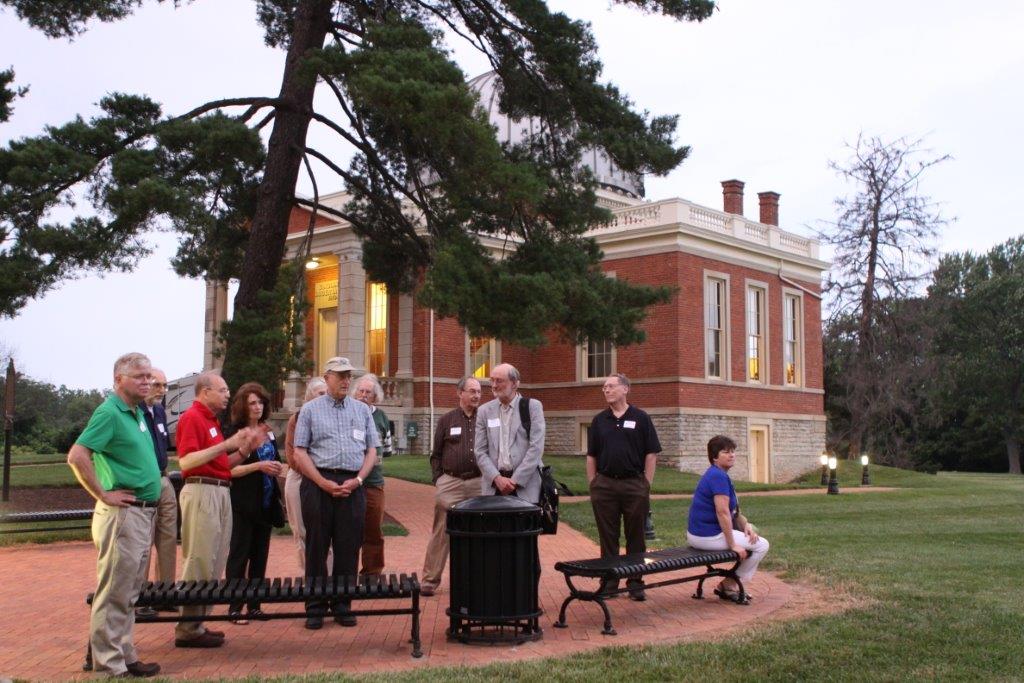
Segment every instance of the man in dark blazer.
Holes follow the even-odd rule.
[[[168,459],[169,437],[166,415],[162,400],[167,391],[167,379],[165,373],[156,367],[151,369],[152,378],[150,394],[143,401],[144,414],[154,446],[154,452],[161,475],[161,489],[154,528],[153,543],[156,549],[158,571],[157,576],[159,581],[172,582],[176,581],[177,502],[173,486],[168,477]],[[172,607],[158,607],[160,611],[178,611]],[[152,608],[140,608],[137,613],[152,612]]]
[[[475,429],[475,447],[477,464],[481,472],[482,495],[514,495],[536,505],[540,498],[542,456],[545,439],[545,423],[542,404],[539,400],[523,398],[518,392],[520,373],[511,364],[500,364],[493,369],[490,376],[492,392],[495,398],[478,408]],[[520,416],[520,401],[529,401],[530,431],[528,436]]]

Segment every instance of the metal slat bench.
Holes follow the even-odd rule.
[[[648,575],[705,566],[706,571],[700,574],[674,578],[644,585],[644,590],[698,580],[697,590],[692,597],[703,600],[703,584],[706,579],[714,577],[725,577],[735,580],[739,588],[740,604],[748,604],[749,600],[742,583],[734,573],[740,562],[738,554],[731,550],[717,551],[698,550],[688,547],[677,547],[609,558],[600,558],[556,563],[555,570],[563,573],[570,592],[562,604],[555,627],[566,628],[566,609],[573,600],[595,602],[603,609],[605,619],[602,634],[615,635],[606,599],[629,591],[630,587],[615,589],[611,587],[621,580],[638,579]],[[581,577],[600,580],[597,590],[585,590],[575,586],[572,579]],[[715,567],[724,563],[731,563],[730,567]]]
[[[302,577],[292,578],[237,579],[208,581],[145,582],[135,607],[177,606],[214,606],[256,600],[264,604],[303,603],[309,600],[346,600],[411,599],[408,607],[368,609],[351,609],[351,615],[358,616],[412,615],[410,639],[412,656],[418,658],[422,656],[420,633],[420,582],[414,573],[396,575],[320,577],[308,579]],[[161,616],[136,616],[135,623],[174,623],[184,621],[224,621],[235,618],[227,614],[185,617],[180,615]],[[265,612],[260,620],[307,618],[307,613],[303,611]],[[91,650],[87,643],[84,670],[92,670]],[[91,605],[94,594],[90,592],[85,602]]]
[[[84,529],[90,528],[90,521],[93,514],[93,508],[86,509],[60,510],[29,512],[16,512],[0,514],[0,525],[15,524],[19,525],[79,521],[88,522],[84,524],[72,526],[30,527],[15,529],[3,529],[2,533],[30,533]]]

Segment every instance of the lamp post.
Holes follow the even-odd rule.
[[[828,458],[829,475],[827,493],[830,495],[839,494],[839,489],[837,477],[837,460],[835,456]]]
[[[828,467],[829,457],[827,451],[823,451],[820,457],[821,471],[821,485],[825,487],[828,483]]]
[[[861,458],[862,470],[862,478],[861,485],[866,486],[871,485],[868,465],[870,460],[866,454],[862,454]]]
[[[656,535],[653,519],[653,513],[649,510],[645,518],[644,529],[645,540],[656,540]]]

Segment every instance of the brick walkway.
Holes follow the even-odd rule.
[[[144,624],[136,626],[136,643],[144,661],[158,661],[167,676],[186,678],[220,678],[331,671],[346,673],[486,664],[511,646],[468,646],[446,641],[448,590],[445,584],[435,597],[422,599],[423,659],[410,657],[409,616],[362,617],[357,628],[343,628],[329,621],[320,632],[306,631],[301,620],[254,622],[245,627],[218,621],[227,634],[226,646],[213,650],[174,649],[171,624]],[[744,623],[754,623],[790,600],[791,588],[766,572],[759,573],[747,588],[756,599],[750,607],[738,607],[715,599],[692,601],[693,583],[650,590],[645,604],[621,598],[610,603],[618,636],[603,636],[601,610],[595,604],[574,602],[568,612],[569,629],[550,627],[567,592],[562,576],[551,568],[557,561],[598,556],[599,550],[592,541],[563,524],[556,536],[541,536],[540,546],[544,570],[540,586],[544,639],[514,648],[516,659],[562,656],[603,646],[671,642],[707,635]],[[83,596],[94,588],[95,551],[88,542],[0,548],[0,678],[62,679],[92,677],[80,670],[89,619]],[[431,521],[433,488],[388,478],[386,511],[410,531],[407,537],[388,537],[386,543],[387,572],[420,572]],[[299,575],[291,537],[273,537],[268,576]]]

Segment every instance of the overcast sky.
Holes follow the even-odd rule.
[[[828,168],[828,160],[845,160],[844,144],[862,132],[887,138],[924,136],[936,154],[951,154],[955,159],[929,172],[922,190],[943,203],[945,213],[958,219],[942,234],[941,250],[982,250],[1023,232],[1021,200],[1024,105],[1024,44],[1018,33],[1024,22],[1024,3],[1013,0],[972,3],[930,0],[797,1],[721,0],[715,16],[701,24],[678,23],[595,0],[557,0],[552,6],[592,22],[605,67],[604,78],[618,85],[641,108],[656,114],[679,114],[678,142],[693,146],[690,158],[669,176],[645,181],[649,200],[676,196],[721,209],[721,179],[738,178],[746,182],[746,215],[757,217],[757,191],[780,192],[780,226],[804,234],[833,216],[832,199],[848,191]],[[16,101],[13,119],[0,127],[0,142],[41,132],[43,125],[64,123],[75,115],[92,116],[102,95],[114,91],[145,94],[162,103],[167,113],[181,113],[204,101],[234,96],[277,95],[284,55],[264,46],[252,0],[196,0],[178,7],[150,2],[126,21],[97,25],[73,42],[47,39],[19,22],[9,10],[0,10],[0,69],[14,66],[18,84],[31,87],[28,97]],[[176,278],[167,262],[176,246],[172,235],[152,235],[153,252],[133,273],[83,277],[27,305],[17,318],[0,320],[0,352],[13,352],[20,370],[33,377],[82,389],[108,386],[114,357],[128,350],[143,350],[173,378],[201,369],[204,293],[203,283]],[[468,78],[488,70],[483,59],[460,46],[452,47]],[[329,136],[314,128],[310,144],[336,157],[346,154]],[[317,176],[321,192],[341,189],[340,181],[324,168]],[[311,192],[304,179],[298,191]]]

